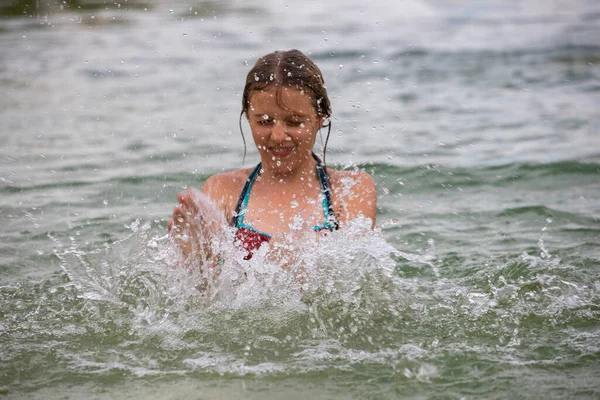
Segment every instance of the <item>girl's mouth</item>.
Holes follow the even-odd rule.
[[[279,147],[277,148],[270,148],[269,150],[274,157],[279,158],[283,158],[288,156],[294,151],[293,147],[288,148],[283,148]]]

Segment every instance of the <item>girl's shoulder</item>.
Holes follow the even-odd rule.
[[[372,176],[368,173],[359,169],[349,170],[342,170],[328,169],[327,171],[329,176],[330,182],[333,188],[344,188],[348,190],[353,188],[357,191],[368,190],[366,191],[375,190],[375,184]]]
[[[216,174],[211,176],[205,181],[204,186],[208,186],[233,187],[242,186],[254,168],[246,168],[242,169],[234,170]]]
[[[366,217],[372,220],[372,228],[375,224],[376,218],[377,196],[375,183],[371,175],[366,172],[357,169],[353,170],[338,170],[328,169],[328,173],[332,192],[333,200],[339,222],[343,225],[350,221],[360,217]]]
[[[231,210],[232,204],[234,206],[243,188],[245,182],[252,170],[252,168],[247,168],[220,173],[210,176],[204,183],[202,189],[202,193],[209,197],[215,202],[228,211]]]

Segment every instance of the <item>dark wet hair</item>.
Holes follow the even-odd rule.
[[[281,91],[286,87],[290,87],[294,89],[307,91],[311,98],[314,108],[320,116],[324,116],[329,120],[327,124],[328,131],[323,150],[323,158],[325,162],[325,154],[331,128],[331,105],[328,97],[322,72],[313,61],[299,50],[292,49],[287,51],[275,51],[259,58],[247,76],[242,98],[242,109],[240,115],[240,130],[244,143],[244,160],[246,152],[246,144],[241,125],[241,119],[244,114],[247,116],[251,95],[255,92],[263,90],[272,85],[277,85],[277,101],[280,106],[286,108],[282,101]]]

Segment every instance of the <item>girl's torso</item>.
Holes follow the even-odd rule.
[[[285,185],[261,182],[261,164],[257,165],[248,175],[242,188],[231,218],[231,223],[236,229],[236,242],[249,252],[245,259],[251,258],[252,253],[264,243],[270,241],[273,235],[289,231],[294,225],[296,229],[311,229],[315,231],[331,231],[339,228],[335,213],[328,174],[321,160],[313,154],[316,164],[314,175],[304,177],[299,185]]]
[[[323,194],[315,168],[307,178],[311,180],[312,185],[305,185],[305,190],[300,190],[299,186],[269,183],[258,174],[252,186],[244,214],[244,223],[261,232],[270,234],[275,240],[279,235],[290,231],[290,225],[294,225],[296,217],[300,217],[307,229],[323,223],[325,219],[322,202]],[[374,227],[376,214],[376,193],[374,181],[369,174],[356,170],[340,170],[326,169],[330,185],[331,207],[338,223],[345,223],[361,215],[371,219]],[[232,221],[244,187],[254,168],[249,168],[222,173],[209,177],[203,186],[202,193],[209,197],[222,212],[228,221]],[[266,237],[254,237],[260,247]]]

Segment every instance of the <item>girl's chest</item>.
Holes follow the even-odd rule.
[[[249,198],[246,209],[244,211],[244,222],[257,230],[273,235],[286,232],[293,230],[306,230],[311,229],[316,225],[322,224],[325,218],[323,208],[323,195],[318,191],[309,195],[279,193],[275,192],[266,195],[263,193],[254,195]]]

